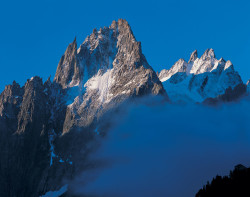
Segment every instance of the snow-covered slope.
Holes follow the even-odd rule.
[[[237,85],[242,83],[240,75],[235,71],[231,61],[226,61],[222,58],[218,60],[215,56],[214,49],[207,49],[199,59],[196,50],[192,53],[189,61],[187,63],[185,60],[181,59],[174,64],[169,70],[165,70],[165,69],[160,72],[159,77],[164,86],[165,90],[167,91],[170,98],[173,102],[201,102],[210,97],[215,97],[224,93],[226,89],[230,87],[233,88]]]
[[[167,96],[161,82],[154,71],[148,63],[141,50],[141,43],[137,42],[129,25],[126,20],[120,19],[117,21],[113,21],[111,26],[102,28],[98,31],[94,29],[92,34],[85,39],[77,50],[76,40],[68,47],[65,53],[62,57],[59,63],[54,81],[60,84],[63,88],[68,89],[69,101],[64,127],[64,132],[66,132],[75,125],[82,126],[87,126],[98,119],[104,112],[112,108],[118,104],[130,98],[147,94],[157,95],[159,94]]]
[[[229,102],[242,96],[246,90],[246,84],[242,84],[241,78],[234,70],[232,63],[223,59],[217,60],[212,49],[206,51],[199,59],[196,51],[193,52],[188,62],[181,59],[169,70],[164,70],[157,76],[142,53],[141,44],[136,40],[126,20],[119,20],[114,22],[109,26],[93,31],[78,48],[76,39],[68,46],[58,65],[55,77],[52,83],[49,78],[45,83],[40,77],[33,77],[27,81],[23,87],[14,81],[12,85],[8,85],[0,95],[0,186],[0,196],[12,196],[27,197],[68,195],[70,191],[70,180],[76,177],[87,168],[92,168],[93,164],[88,162],[88,154],[98,147],[99,141],[95,143],[95,138],[101,136],[117,121],[113,120],[118,113],[110,114],[109,112],[128,100],[145,95],[163,95],[167,101],[167,92],[173,101],[188,102],[201,102],[208,97],[215,97],[211,99],[207,99],[205,103]],[[67,191],[67,181],[69,179],[69,188]],[[162,81],[167,91],[163,88]],[[248,81],[248,89],[250,85]]]

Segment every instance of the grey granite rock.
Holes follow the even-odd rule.
[[[94,143],[97,133],[93,131],[98,127],[104,128],[109,126],[102,121],[101,125],[99,119],[104,120],[104,115],[116,109],[124,102],[145,95],[163,95],[167,99],[167,95],[155,72],[147,62],[141,50],[141,43],[137,42],[127,21],[121,19],[112,23],[110,27],[105,27],[98,30],[94,29],[92,34],[85,39],[77,50],[76,38],[67,48],[58,65],[53,82],[49,79],[44,83],[40,77],[31,77],[22,88],[14,81],[12,85],[8,85],[0,96],[0,185],[0,196],[38,197],[49,191],[59,190],[63,185],[65,180],[69,180],[84,169],[89,168],[94,165],[88,163],[86,159],[89,153],[99,145]]]

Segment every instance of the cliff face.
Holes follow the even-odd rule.
[[[79,85],[80,76],[81,78],[80,67],[79,62],[77,56],[77,48],[76,37],[75,39],[67,48],[63,56],[62,56],[58,65],[54,80],[57,84],[58,83],[64,88],[70,85],[73,86],[77,84],[78,83]]]
[[[94,29],[92,34],[86,38],[84,42],[80,46],[78,50],[76,48],[76,41],[69,45],[58,66],[54,81],[60,84],[67,90],[69,97],[66,117],[63,130],[64,133],[68,132],[72,127],[81,126],[86,127],[97,122],[104,113],[130,98],[146,95],[163,95],[168,99],[167,95],[161,83],[152,67],[148,63],[145,57],[142,53],[141,47],[141,43],[137,42],[127,21],[121,19],[112,23],[111,26],[102,28],[99,30]]]
[[[40,183],[45,183],[49,176],[51,147],[49,141],[50,132],[53,130],[60,132],[60,126],[63,122],[63,111],[65,115],[66,106],[65,108],[62,101],[58,108],[56,108],[55,103],[59,103],[62,95],[61,93],[59,98],[54,92],[60,92],[61,90],[57,84],[52,85],[50,81],[43,83],[41,78],[37,77],[34,77],[27,81],[24,87],[20,87],[15,81],[12,85],[7,86],[0,96],[1,115],[0,120],[0,143],[1,148],[0,153],[1,157],[0,166],[0,179],[1,185],[0,192],[0,196],[36,196],[46,187]],[[53,114],[56,114],[53,118]]]
[[[91,165],[85,162],[88,154],[94,147],[87,145],[100,133],[95,131],[99,126],[100,120],[105,114],[115,109],[124,102],[145,95],[163,95],[168,101],[168,97],[162,85],[155,72],[148,63],[141,50],[141,43],[137,42],[127,21],[123,20],[113,21],[110,27],[105,27],[98,30],[94,29],[93,33],[85,39],[78,49],[76,39],[67,48],[58,65],[55,77],[52,83],[49,78],[44,84],[41,78],[34,77],[27,81],[23,88],[15,82],[7,86],[0,96],[0,172],[0,196],[40,196],[50,190],[57,190],[63,185],[63,181],[71,179],[75,174]]]
[[[161,95],[165,101],[169,101],[169,96],[173,102],[181,100],[201,102],[210,97],[215,98],[206,101],[209,103],[234,100],[245,93],[246,87],[242,82],[240,77],[233,67],[230,61],[217,60],[212,49],[208,50],[198,59],[197,50],[193,52],[188,62],[182,59],[177,62],[170,70],[163,70],[158,76],[149,64],[142,52],[141,43],[137,41],[127,21],[121,19],[113,22],[110,26],[93,31],[78,48],[76,39],[68,46],[58,65],[53,82],[49,79],[44,83],[40,77],[34,77],[27,81],[23,87],[15,82],[7,86],[0,96],[0,196],[36,197],[44,194],[49,191],[59,190],[62,186],[83,170],[95,166],[87,161],[88,154],[98,147],[98,143],[94,143],[97,137],[103,136],[112,122],[112,113],[125,103],[143,96],[150,96]]]

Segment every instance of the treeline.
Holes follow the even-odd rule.
[[[250,197],[250,168],[247,168],[242,165],[237,165],[234,170],[230,172],[229,176],[223,176],[225,177],[217,176],[211,182],[211,183],[208,182],[203,188],[199,190],[199,191],[196,195],[196,197]]]

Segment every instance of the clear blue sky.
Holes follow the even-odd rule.
[[[105,0],[86,1],[74,0],[68,1],[62,0],[58,1],[52,0],[34,1],[16,1],[18,0],[9,1],[5,0],[0,2],[0,64],[1,68],[0,75],[0,91],[8,84],[15,80],[23,85],[25,81],[35,75],[39,75],[45,79],[50,75],[54,77],[57,65],[68,44],[77,36],[78,44],[82,43],[86,36],[91,33],[94,27],[109,26],[113,20],[123,18],[127,20],[131,26],[137,40],[142,42],[142,50],[151,66],[157,71],[169,67],[180,58],[188,59],[191,52],[197,49],[200,56],[206,48],[213,48],[218,58],[230,59],[245,81],[250,78],[250,0],[212,0],[208,1],[194,0],[137,1],[135,0],[117,1]]]

